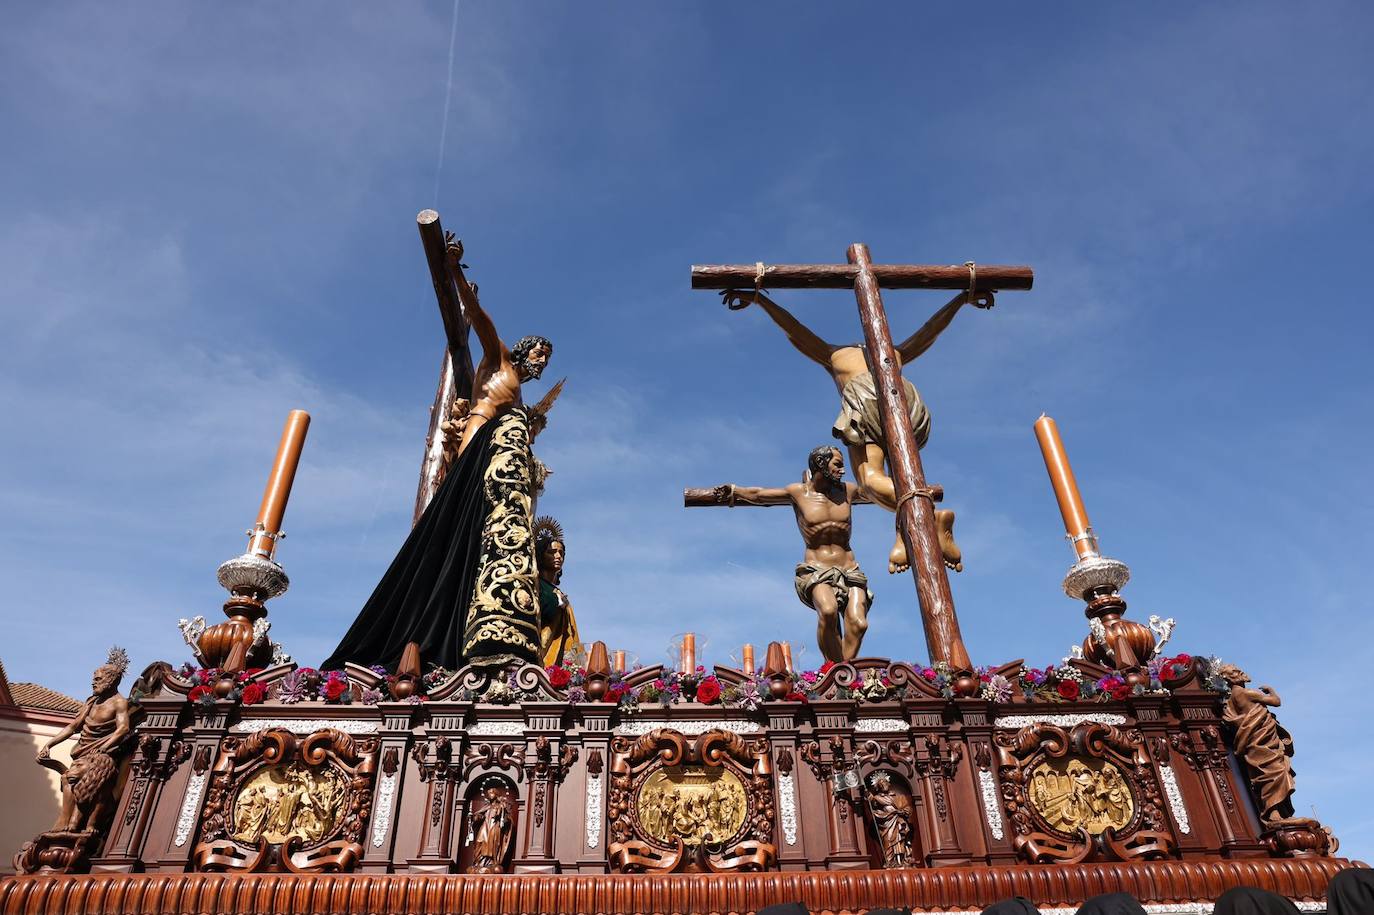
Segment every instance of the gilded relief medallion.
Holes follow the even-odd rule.
[[[270,844],[281,844],[291,837],[298,837],[302,845],[309,846],[328,837],[334,829],[347,790],[344,778],[330,766],[309,767],[296,762],[261,769],[242,784],[233,804],[231,838],[252,845],[265,838]]]
[[[747,806],[745,789],[737,776],[723,767],[671,766],[656,770],[644,783],[639,792],[636,806],[640,823],[649,836],[669,846],[679,839],[687,846],[725,842],[734,836],[744,824]]]
[[[1135,811],[1135,802],[1130,786],[1114,764],[1103,759],[1070,757],[1044,760],[1033,770],[1029,791],[1030,805],[1051,828],[1063,833],[1076,834],[1081,827],[1091,835],[1099,835],[1108,828],[1120,830],[1130,823]]]

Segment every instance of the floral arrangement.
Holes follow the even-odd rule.
[[[1168,695],[1171,685],[1196,668],[1199,683],[1225,695],[1229,685],[1218,674],[1220,659],[1177,655],[1152,659],[1147,666],[1148,684],[1129,685],[1117,672],[1094,679],[1066,660],[1056,665],[1023,668],[1012,678],[989,666],[976,668],[980,699],[1005,704],[1016,698],[1033,702],[1123,701],[1134,695]],[[669,706],[684,702],[757,711],[771,696],[769,680],[756,672],[728,685],[699,665],[692,674],[666,670],[648,682],[631,687],[624,673],[611,673],[599,701],[616,705],[626,712],[653,705]],[[354,701],[353,687],[344,671],[303,667],[289,672],[276,684],[274,698],[285,704],[313,701],[347,705]],[[864,669],[860,683],[834,688],[834,697],[872,703],[901,698],[904,691],[893,683],[885,670]],[[455,699],[505,705],[539,700],[539,693],[521,688],[514,671],[491,683],[481,695],[472,690],[459,691]],[[567,663],[544,668],[550,685],[575,703],[588,701],[588,675],[585,666]],[[187,697],[193,702],[213,707],[220,675],[215,668],[197,668],[188,663],[179,670],[180,676],[194,684]],[[809,702],[819,698],[818,687],[835,665],[828,661],[818,669],[796,673],[785,701]],[[245,705],[256,705],[268,698],[268,686],[251,680],[262,668],[251,668],[237,675],[227,698]],[[946,698],[953,698],[956,673],[943,661],[914,668],[918,675]],[[429,692],[452,679],[455,671],[435,666],[419,679],[412,703],[427,701]],[[389,689],[366,687],[356,699],[366,706],[387,700]],[[398,678],[379,665],[371,670],[390,685]]]
[[[1147,664],[1149,684],[1130,685],[1119,674],[1113,673],[1094,680],[1068,662],[1042,668],[1023,668],[1019,681],[1021,692],[1028,701],[1071,702],[1087,699],[1104,702],[1111,701],[1122,701],[1134,695],[1168,694],[1172,682],[1185,676],[1189,667],[1195,660],[1205,673],[1209,665],[1208,659],[1194,658],[1186,653],[1169,657],[1157,657]]]
[[[284,704],[294,704],[305,701],[321,701],[331,704],[349,704],[353,701],[352,687],[345,672],[341,670],[324,671],[306,667],[291,671],[278,682],[275,698]],[[216,700],[215,686],[221,678],[217,668],[197,668],[187,662],[178,672],[180,677],[195,684],[188,694],[188,700],[212,707]],[[248,682],[263,668],[249,668],[235,676],[233,688],[225,698],[246,705],[256,705],[268,698],[268,687],[260,682]],[[377,695],[371,704],[381,700],[380,691],[370,690]],[[367,703],[369,691],[364,691],[363,701]]]

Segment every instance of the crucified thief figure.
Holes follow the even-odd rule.
[[[760,291],[728,290],[721,293],[724,303],[732,310],[740,310],[755,302],[770,316],[798,351],[827,370],[841,396],[841,409],[831,432],[847,446],[858,485],[874,502],[895,513],[897,502],[894,484],[887,472],[885,442],[874,379],[862,344],[838,345],[825,342],[790,313]],[[900,368],[922,355],[950,323],[960,308],[971,301],[967,293],[959,293],[929,319],[915,334],[896,346]],[[962,571],[962,555],[953,535],[954,513],[946,508],[935,511],[944,564],[955,571]],[[911,381],[903,379],[905,396],[918,449],[924,447],[929,436],[931,416]],[[905,572],[911,565],[899,533],[889,556],[889,573]],[[991,297],[972,299],[976,307],[990,307]]]
[[[843,481],[845,459],[837,447],[825,444],[813,450],[808,459],[809,479],[780,488],[742,487],[727,483],[721,496],[727,504],[775,505],[785,500],[792,505],[805,547],[804,559],[795,569],[795,587],[799,600],[818,613],[817,634],[819,648],[826,659],[835,663],[856,658],[868,624],[867,615],[873,599],[866,576],[860,569],[850,546],[853,501],[857,486]]]

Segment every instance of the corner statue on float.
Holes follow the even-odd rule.
[[[422,660],[454,670],[467,663],[496,668],[515,662],[536,662],[540,659],[539,593],[533,532],[534,462],[530,446],[534,432],[533,409],[523,406],[521,384],[540,377],[551,355],[553,345],[544,337],[526,336],[508,349],[463,274],[462,245],[447,236],[447,268],[458,290],[463,314],[484,350],[475,373],[470,403],[453,432],[459,443],[441,484],[349,631],[322,667],[339,668],[346,662],[395,668],[408,642],[418,643]]]

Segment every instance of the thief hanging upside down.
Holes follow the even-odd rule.
[[[841,396],[841,408],[831,433],[847,447],[859,487],[876,503],[894,512],[898,504],[894,483],[885,470],[886,452],[875,382],[863,346],[828,344],[761,291],[727,290],[721,294],[725,304],[734,311],[757,303],[781,329],[798,351],[827,370]],[[968,293],[960,293],[928,320],[914,335],[896,346],[898,369],[922,355],[949,324],[960,308],[971,301],[978,307],[990,307],[991,297],[970,300]],[[912,383],[903,378],[905,398],[917,447],[923,448],[930,434],[930,414]],[[944,564],[956,571],[962,571],[962,556],[953,536],[954,512],[940,508],[935,513]],[[906,571],[911,566],[900,533],[889,555],[889,573]]]

